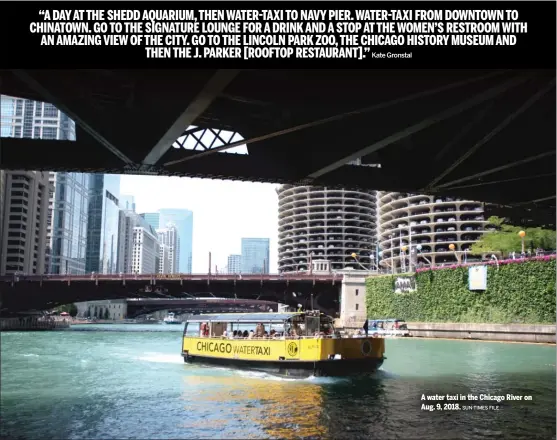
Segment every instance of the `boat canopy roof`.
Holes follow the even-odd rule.
[[[265,323],[274,322],[283,322],[295,316],[304,314],[300,312],[286,312],[284,313],[233,313],[211,314],[199,315],[188,318],[186,322],[206,322],[210,321],[217,322],[246,322],[250,323],[257,322]]]

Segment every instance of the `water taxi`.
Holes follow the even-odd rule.
[[[177,318],[173,312],[170,312],[163,320],[165,324],[182,324],[182,322]]]
[[[209,364],[261,371],[282,376],[295,377],[324,376],[342,376],[373,372],[381,366],[384,360],[385,345],[383,337],[342,337],[333,327],[333,318],[315,311],[305,312],[261,313],[233,313],[190,316],[185,323],[182,346],[182,355],[186,363]]]

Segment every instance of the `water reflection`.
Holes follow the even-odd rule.
[[[229,376],[184,376],[184,399],[191,400],[191,390],[195,388],[196,398],[203,409],[208,408],[213,415],[202,423],[210,430],[230,428],[231,414],[245,427],[252,427],[252,435],[286,439],[320,437],[329,437],[326,420],[330,418],[325,412],[322,385],[306,381],[284,380],[272,378],[243,377],[237,373]],[[199,422],[189,421],[181,426],[187,429],[199,429]],[[223,411],[222,417],[214,415]],[[189,402],[185,409],[189,409]],[[196,411],[202,410],[199,406]]]

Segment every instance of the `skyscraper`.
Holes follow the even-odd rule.
[[[0,115],[1,137],[29,138],[46,139],[75,140],[75,123],[66,115],[58,110],[53,104],[2,95],[0,98]]]
[[[120,210],[119,215],[118,238],[117,265],[117,271],[120,273],[132,273],[133,244],[134,228],[139,221],[139,216],[131,210]]]
[[[228,256],[227,265],[227,272],[230,273],[241,273],[242,265],[241,267],[242,259],[242,255],[234,254]]]
[[[179,273],[179,260],[180,238],[176,227],[172,222],[165,228],[160,228],[156,230],[159,242],[163,245],[165,249],[161,251],[161,258],[168,258],[168,271],[159,273]],[[160,267],[164,268],[167,263],[161,260]]]
[[[119,202],[119,206],[122,210],[135,212],[135,197],[132,195],[120,195]]]
[[[86,270],[86,258],[88,215],[89,189],[90,180],[89,175],[81,173],[61,172],[63,173],[54,173],[54,190],[49,198],[53,200],[49,205],[49,219],[51,223],[49,242],[50,253],[49,272],[55,274],[84,274]]]
[[[89,220],[87,232],[86,271],[107,274],[118,272],[117,262],[118,240],[120,175],[98,174],[90,174],[89,179]]]
[[[44,273],[45,267],[48,207],[49,181],[47,172],[29,171],[4,171],[4,186],[5,190],[2,223],[2,235],[0,239],[0,275],[19,273],[32,275]]]
[[[487,222],[484,217],[483,204],[459,198],[387,192],[378,192],[379,229],[380,245],[383,251],[381,266],[390,270],[406,269],[414,265],[456,264],[458,260],[457,255],[449,246],[453,243],[457,252],[467,253],[475,242],[479,240],[486,231]]]
[[[269,274],[270,240],[267,238],[242,238],[242,256],[241,254],[242,262],[242,273],[251,274],[256,274],[260,273]]]
[[[88,208],[88,193],[89,179],[87,174],[66,172],[51,173],[49,175],[49,183],[48,205],[45,271],[58,274],[81,274],[85,272],[85,255]],[[42,102],[6,96],[1,96],[1,115],[2,136],[66,140],[75,140],[75,122],[51,104]]]
[[[279,258],[278,265],[279,272],[311,271],[311,260],[328,260],[332,270],[341,270],[346,268],[361,269],[360,263],[367,268],[375,265],[376,221],[376,191],[358,191],[312,186],[281,185],[277,190],[279,202],[278,213],[279,219],[278,254]],[[351,257],[354,253],[358,255],[358,261]]]
[[[150,225],[143,218],[139,217],[138,222],[133,229],[133,240],[132,263],[132,273],[139,274],[152,274],[157,273],[160,265],[159,258],[159,241],[155,229]]]
[[[158,213],[143,213],[139,215],[146,220],[148,224],[149,224],[155,229],[157,229],[161,227],[161,226],[164,227],[164,225],[160,225],[160,214]]]
[[[192,273],[192,250],[193,228],[193,212],[185,209],[159,209],[159,228],[165,228],[168,224],[172,224],[176,227],[180,241],[179,244],[179,273]]]

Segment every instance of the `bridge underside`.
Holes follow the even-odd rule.
[[[514,221],[534,225],[555,224],[555,70],[542,71],[416,70],[248,70],[74,70],[2,70],[0,76],[3,94],[51,102],[77,122],[77,142],[2,138],[2,168],[7,169],[58,170],[169,175],[371,189],[456,196],[501,205],[498,210],[514,217]],[[196,150],[170,147],[184,133],[199,139],[205,129],[226,130],[239,133],[246,141],[248,154],[219,154],[219,150],[235,144],[234,138],[196,144]],[[198,128],[186,131],[191,124]]]
[[[182,300],[142,299],[138,300],[132,300],[127,302],[127,317],[132,319],[141,316],[147,315],[159,311],[168,310],[180,314],[222,313],[259,312],[278,312],[278,303],[274,302],[257,300],[204,300],[200,299]]]
[[[261,300],[284,303],[294,307],[301,303],[304,308],[309,308],[313,297],[314,305],[326,313],[333,313],[339,310],[338,302],[341,283],[297,281],[245,281],[234,284],[228,281],[190,281],[181,285],[177,282],[158,282],[155,287],[139,281],[128,281],[124,284],[120,281],[102,281],[97,285],[90,281],[54,282],[31,282],[21,281],[13,284],[7,283],[0,285],[1,304],[0,312],[18,312],[32,310],[47,310],[65,304],[78,302],[134,298],[156,298],[161,299],[203,297],[233,298],[251,300]],[[168,309],[164,306],[161,310]]]

